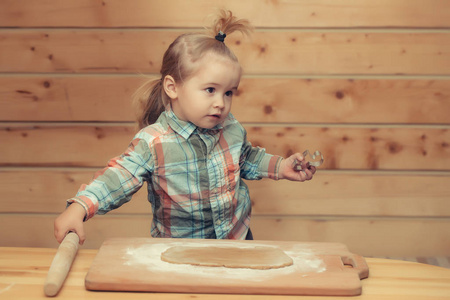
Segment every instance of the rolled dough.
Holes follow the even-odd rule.
[[[280,249],[273,247],[256,246],[251,248],[227,247],[217,247],[213,246],[209,247],[173,246],[161,254],[161,260],[167,262],[177,264],[187,264],[199,266],[214,267],[240,268],[261,269],[267,269],[282,268],[293,264],[293,260]]]

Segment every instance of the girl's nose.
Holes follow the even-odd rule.
[[[222,97],[217,97],[214,102],[214,107],[222,109],[224,106],[224,101]]]

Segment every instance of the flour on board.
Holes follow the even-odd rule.
[[[139,266],[155,272],[172,272],[188,274],[193,274],[206,277],[217,276],[236,279],[243,279],[257,281],[264,280],[269,277],[293,273],[295,272],[300,273],[305,277],[312,273],[320,273],[326,270],[323,260],[315,256],[307,247],[295,246],[289,251],[283,251],[294,260],[293,265],[278,269],[256,270],[258,269],[238,268],[214,267],[173,264],[161,260],[161,254],[169,248],[175,246],[204,247],[214,246],[214,243],[201,244],[195,243],[182,242],[168,244],[164,243],[150,244],[133,248],[133,247],[128,248],[124,256],[126,266]],[[252,248],[256,246],[262,246],[267,247],[267,245],[259,245],[255,244],[247,245],[242,245],[230,244],[229,247]],[[216,245],[224,248],[224,243],[221,243]]]

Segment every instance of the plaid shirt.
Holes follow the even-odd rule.
[[[146,182],[148,183],[148,199],[152,206],[153,214],[151,233],[152,237],[245,239],[249,226],[251,211],[251,205],[248,188],[242,179],[257,180],[263,178],[278,179],[278,170],[282,158],[265,153],[264,148],[252,147],[246,138],[246,131],[238,121],[230,114],[226,120],[212,129],[200,129],[192,123],[179,120],[171,110],[163,112],[156,123],[143,129],[135,136],[127,150],[120,156],[110,160],[106,168],[96,173],[92,182],[88,185],[82,185],[76,196],[67,202],[71,203],[76,202],[82,205],[86,211],[86,220],[97,214],[103,214],[122,205],[130,200],[132,195]]]

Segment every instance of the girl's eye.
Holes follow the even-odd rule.
[[[206,92],[211,94],[215,92],[215,88],[210,87],[205,89]]]
[[[228,97],[230,97],[234,94],[233,93],[232,91],[228,91],[224,94]]]

